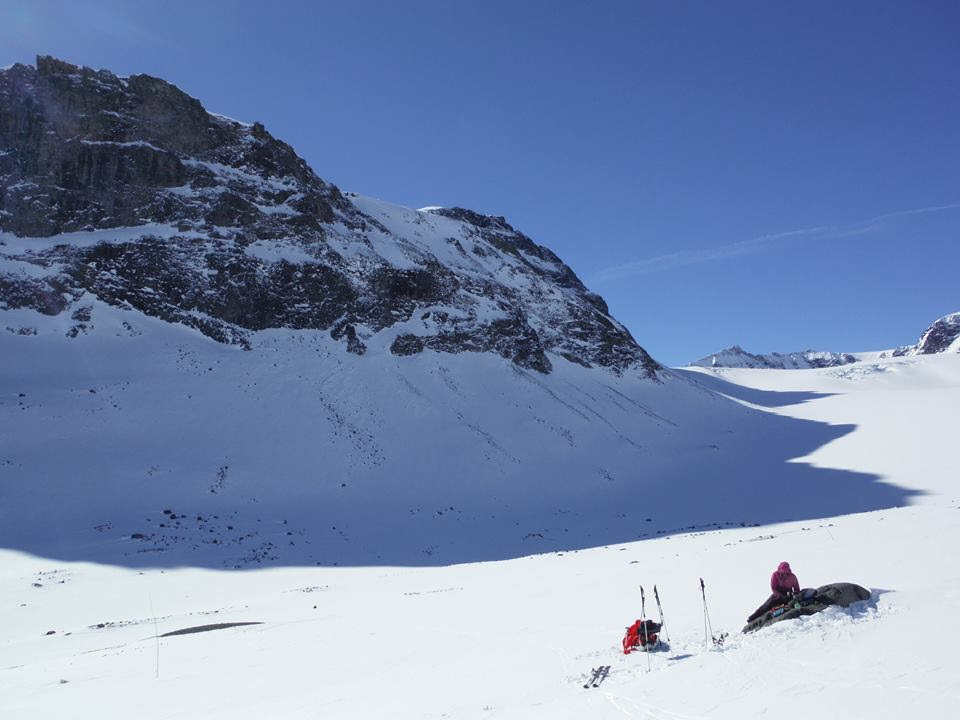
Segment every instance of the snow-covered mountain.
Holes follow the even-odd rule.
[[[941,317],[923,332],[916,344],[912,346],[903,346],[892,352],[892,356],[902,356],[925,355],[941,353],[955,353],[960,352],[960,311]]]
[[[560,260],[500,219],[456,208],[415,210],[336,190],[261,127],[217,117],[166,82],[140,76],[121,78],[41,57],[36,66],[0,70],[0,598],[0,717],[163,718],[451,718],[804,717],[829,709],[840,717],[948,717],[956,701],[955,616],[960,574],[942,551],[960,542],[953,435],[960,390],[960,354],[873,357],[805,373],[717,368],[664,369],[654,362]],[[805,586],[852,580],[871,590],[871,600],[741,636],[735,631],[768,593],[769,571],[787,558]],[[668,627],[661,653],[624,655],[618,645],[625,626],[641,615],[640,584],[662,597]],[[611,668],[600,688],[583,688],[590,667]],[[713,632],[733,631],[720,648],[708,636]]]
[[[0,243],[0,509],[0,545],[48,556],[131,565],[238,567],[267,564],[434,564],[508,557],[672,533],[691,526],[743,525],[900,505],[910,495],[870,475],[811,468],[788,462],[850,429],[769,417],[657,365],[558,258],[499,219],[460,209],[413,210],[337,190],[264,129],[212,115],[169,83],[143,76],[119,77],[40,57],[36,68],[18,65],[0,73],[0,148],[3,234]],[[807,496],[784,508],[773,496],[756,499],[756,484],[789,485],[801,479],[811,487],[845,489]],[[629,511],[642,495],[649,510],[639,519]],[[698,496],[694,507],[676,500]]]
[[[342,192],[319,177],[288,145],[272,137],[260,123],[248,125],[207,112],[198,101],[167,82],[144,75],[122,77],[39,56],[36,67],[17,65],[0,72],[0,303],[7,308],[30,308],[46,315],[76,315],[71,333],[89,332],[90,298],[191,327],[218,341],[251,348],[251,332],[277,328],[321,330],[359,356],[374,342],[400,357],[431,349],[442,352],[493,352],[539,374],[551,371],[551,356],[620,373],[633,369],[652,376],[659,367],[611,316],[603,299],[587,290],[568,266],[501,219],[458,208],[417,211]],[[31,333],[27,325],[13,331]]]
[[[774,352],[769,354],[753,354],[744,350],[739,346],[735,345],[692,362],[689,366],[706,367],[785,369],[803,369],[833,367],[857,362],[858,357],[852,354],[809,350],[784,354]]]
[[[809,350],[791,353],[752,354],[736,345],[691,362],[690,367],[788,369],[804,369],[833,367],[886,357],[896,357],[960,352],[960,313],[952,313],[937,320],[923,332],[916,344],[911,346],[902,346],[894,350],[848,353]]]

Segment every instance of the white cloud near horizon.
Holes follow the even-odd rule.
[[[841,238],[868,233],[880,227],[884,221],[896,218],[960,209],[960,202],[950,204],[890,212],[857,222],[840,225],[812,227],[765,235],[713,248],[676,252],[628,262],[603,269],[591,275],[589,279],[590,283],[600,283],[638,275],[648,274],[726,259],[755,253],[776,242],[801,237]]]

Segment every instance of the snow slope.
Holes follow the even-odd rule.
[[[786,373],[783,379],[769,371],[730,370],[696,371],[701,383],[746,404],[755,401],[757,392],[804,392],[814,380],[819,396],[816,401],[768,411],[800,419],[838,421],[842,418],[855,423],[856,429],[840,441],[826,444],[801,460],[817,467],[828,467],[874,473],[885,481],[921,493],[911,502],[925,502],[932,497],[943,503],[958,496],[955,456],[951,447],[959,403],[957,371],[960,366],[956,356],[931,355],[906,358],[884,358],[831,369]]]
[[[432,353],[399,358],[372,343],[364,357],[352,355],[321,331],[272,330],[255,333],[251,352],[213,342],[198,332],[87,298],[91,311],[83,322],[24,309],[2,313],[0,340],[0,546],[60,559],[137,566],[249,567],[267,565],[430,565],[509,558],[547,551],[583,548],[706,527],[743,526],[906,505],[914,492],[855,469],[817,468],[793,461],[851,432],[854,426],[796,419],[744,407],[676,374],[655,382],[639,371],[621,375],[551,357],[555,371],[544,377],[488,353]],[[765,403],[781,404],[812,395],[769,392]],[[778,497],[799,482],[808,490],[786,506]],[[641,516],[628,512],[641,498]]]
[[[198,101],[156,77],[117,77],[43,57],[0,74],[3,175],[0,246],[0,663],[0,717],[344,717],[721,717],[809,715],[827,701],[847,716],[915,713],[940,717],[957,697],[956,665],[949,656],[957,574],[936,549],[956,547],[953,447],[959,359],[858,357],[839,370],[776,373],[661,369],[559,258],[499,218],[456,207],[414,210],[337,190],[258,123],[244,125],[205,113]],[[875,589],[872,602],[729,640],[721,652],[702,652],[697,578],[706,577],[716,629],[736,630],[765,593],[769,569],[787,557],[806,585],[848,579]],[[653,657],[618,654],[621,629],[636,618],[638,583],[658,584],[667,603],[671,646]],[[904,662],[909,633],[946,642]],[[601,689],[581,688],[587,670],[603,663],[614,670]],[[938,347],[951,339],[952,326],[927,337]]]
[[[85,538],[87,555],[118,558],[113,565],[45,557],[19,549],[0,550],[0,621],[7,630],[0,642],[0,717],[70,717],[349,718],[677,718],[804,717],[816,712],[841,717],[949,717],[960,695],[954,616],[960,602],[960,569],[949,559],[960,538],[960,511],[953,458],[954,415],[960,404],[960,357],[931,355],[809,371],[690,370],[677,386],[695,380],[712,395],[725,411],[738,406],[759,422],[742,430],[757,433],[764,422],[849,428],[795,455],[783,467],[803,470],[786,487],[761,483],[753,467],[762,445],[784,440],[781,435],[751,435],[756,447],[733,446],[754,487],[754,507],[767,495],[789,512],[812,491],[808,479],[828,470],[880,478],[912,493],[910,506],[753,527],[699,530],[628,542],[596,543],[591,549],[534,554],[509,560],[438,566],[384,565],[307,567],[291,559],[269,568],[241,572],[166,564],[158,552],[151,568]],[[787,622],[746,637],[736,634],[748,613],[765,598],[768,573],[782,559],[790,560],[804,586],[847,580],[874,589],[875,598],[860,606]],[[644,503],[636,485],[621,508],[634,527],[646,516],[696,514],[705,502],[717,504],[706,462],[688,464],[669,442],[663,449],[689,473],[699,466],[697,482],[677,488],[673,503]],[[659,586],[670,636],[669,649],[651,656],[619,653],[623,627],[639,616],[639,584]],[[705,578],[713,628],[733,633],[721,651],[706,651],[698,577]],[[159,639],[155,635],[202,624],[257,621],[264,623]],[[198,349],[183,362],[201,381],[181,389],[199,394],[218,374],[196,364]],[[63,415],[67,424],[56,431],[70,438],[82,413],[94,419],[108,410],[86,404]],[[611,677],[598,689],[582,689],[586,672],[600,664],[612,665]],[[37,354],[31,394],[51,377]],[[42,396],[21,413],[26,419],[56,399]],[[18,515],[31,509],[19,504],[3,520],[23,531]],[[98,387],[96,395],[124,399],[118,388]],[[124,539],[101,533],[103,546],[122,547]],[[139,447],[117,457],[127,469]],[[841,475],[832,477],[833,493],[844,494]],[[418,413],[429,414],[412,396],[403,397]],[[152,507],[160,498],[140,481]],[[55,477],[56,463],[45,458],[44,471]],[[722,504],[713,507],[717,518],[730,517]],[[500,444],[518,428],[491,437]],[[391,539],[401,547],[409,541],[399,533]]]

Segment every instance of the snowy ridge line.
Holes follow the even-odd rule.
[[[735,345],[719,352],[691,362],[688,366],[701,367],[762,368],[779,369],[802,369],[831,367],[853,363],[859,359],[853,354],[809,350],[783,354],[776,352],[764,355],[750,353]]]
[[[841,353],[809,350],[784,354],[776,352],[764,355],[751,354],[736,345],[690,363],[688,367],[792,369],[826,368],[897,357],[960,352],[960,311],[940,317],[924,331],[914,346],[904,346],[891,350],[850,353]]]
[[[240,120],[218,113],[208,111],[208,113],[211,117],[247,128],[252,128],[253,124],[245,121]]]

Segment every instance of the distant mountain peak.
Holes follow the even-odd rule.
[[[802,369],[831,367],[853,363],[865,357],[905,356],[960,352],[960,312],[944,315],[937,320],[922,333],[917,343],[911,346],[902,346],[892,351],[878,351],[871,353],[842,353],[808,350],[784,354],[775,352],[763,355],[750,353],[735,345],[692,362],[689,366],[710,367],[786,369]]]
[[[690,363],[691,366],[710,367],[744,368],[791,369],[802,369],[832,367],[856,362],[857,358],[851,354],[809,350],[787,353],[754,354],[743,350],[739,345],[735,345]]]
[[[938,319],[923,332],[915,345],[902,347],[893,352],[893,356],[916,355],[923,355],[960,352],[960,312],[955,312],[944,316]]]

